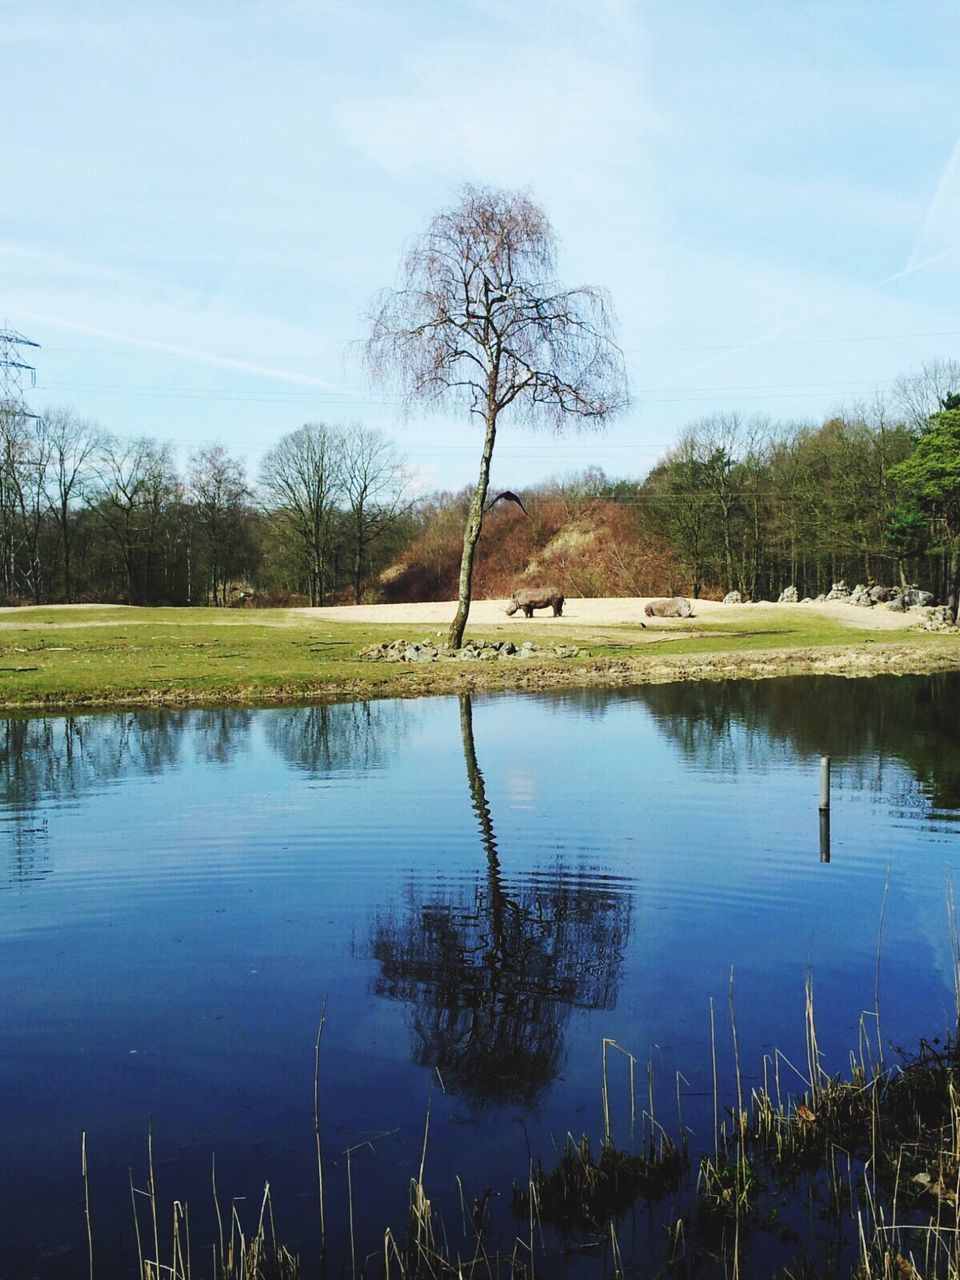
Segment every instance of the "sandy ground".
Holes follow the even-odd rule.
[[[835,601],[812,604],[779,604],[762,602],[748,605],[727,605],[712,601],[696,601],[693,617],[713,623],[741,622],[767,612],[809,612],[835,620],[856,629],[875,631],[901,630],[918,625],[922,615],[918,608],[903,613],[895,612],[882,605],[866,608]],[[550,609],[537,611],[533,619],[547,622],[556,629],[645,623],[651,629],[685,627],[685,621],[644,617],[644,608],[650,598],[574,598],[566,600],[562,618],[553,618]],[[331,621],[422,624],[437,626],[449,625],[455,615],[456,600],[405,604],[344,606],[304,609],[297,612]],[[504,613],[507,600],[475,600],[471,605],[468,625],[513,627],[526,621],[521,613],[509,619]]]

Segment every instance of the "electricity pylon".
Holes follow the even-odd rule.
[[[31,388],[36,383],[36,369],[21,359],[19,347],[39,348],[39,344],[31,341],[14,330],[0,328],[0,411],[11,416],[32,418],[36,416],[28,412],[23,391],[24,374],[29,374]]]

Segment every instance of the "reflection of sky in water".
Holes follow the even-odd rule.
[[[709,1005],[717,1005],[724,1084],[730,1083],[726,997],[733,968],[742,1054],[753,1071],[775,1044],[800,1061],[804,972],[812,965],[824,1066],[842,1071],[864,1010],[873,1010],[877,935],[885,883],[889,883],[881,969],[881,1038],[908,1044],[949,1026],[953,999],[944,884],[956,846],[959,748],[951,724],[960,682],[948,676],[931,681],[785,681],[475,699],[471,744],[494,839],[485,844],[470,786],[457,699],[317,708],[6,721],[0,741],[0,1089],[20,1102],[0,1138],[0,1176],[10,1189],[3,1227],[33,1268],[36,1242],[83,1236],[74,1210],[77,1133],[86,1128],[97,1160],[101,1221],[126,1231],[126,1169],[142,1152],[148,1116],[170,1160],[165,1191],[202,1200],[213,1149],[226,1186],[255,1198],[265,1176],[285,1191],[289,1234],[310,1248],[312,1226],[296,1218],[311,1187],[313,1042],[322,998],[330,997],[323,1052],[323,1108],[332,1152],[387,1128],[400,1131],[365,1160],[357,1226],[375,1235],[403,1220],[407,1180],[417,1159],[432,1058],[464,1035],[483,1036],[491,1073],[536,1043],[543,1085],[510,1103],[510,1070],[484,1104],[482,1078],[434,1097],[430,1163],[438,1179],[463,1171],[463,1125],[469,1126],[471,1177],[503,1187],[526,1169],[527,1148],[549,1155],[550,1134],[597,1129],[600,1039],[609,1035],[653,1066],[667,1105],[679,1069],[690,1082],[684,1117],[696,1130],[709,1086]],[[817,803],[819,753],[833,755],[832,863],[820,864]],[[461,966],[459,984],[443,985],[448,956]],[[374,952],[379,920],[391,967]]]

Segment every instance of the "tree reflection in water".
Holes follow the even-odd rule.
[[[827,755],[843,767],[845,778],[852,784],[879,792],[891,789],[885,768],[890,762],[906,768],[918,784],[917,802],[925,809],[960,811],[960,737],[956,730],[956,707],[960,689],[958,672],[942,672],[924,676],[883,676],[860,680],[846,680],[831,676],[787,678],[760,681],[684,682],[645,687],[638,695],[665,736],[679,744],[685,758],[735,771],[747,765],[754,768],[768,765],[775,745],[807,759]],[[912,803],[910,795],[897,797],[902,804]]]
[[[556,1076],[564,1059],[564,1031],[573,1009],[611,1009],[615,1006],[630,923],[630,896],[583,874],[540,872],[509,885],[504,878],[484,779],[476,758],[470,695],[460,696],[460,718],[464,757],[472,802],[486,856],[486,875],[465,892],[445,896],[438,890],[425,902],[414,883],[408,884],[406,912],[401,916],[382,914],[374,923],[371,949],[381,968],[375,992],[410,1004],[414,1061],[438,1069],[445,1087],[479,1109],[488,1104],[534,1104]]]
[[[271,746],[290,768],[316,778],[338,771],[348,771],[355,775],[382,767],[397,751],[410,729],[415,710],[407,704],[388,700],[376,702],[321,703],[301,708],[276,710],[266,713],[266,733]]]

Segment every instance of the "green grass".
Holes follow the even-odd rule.
[[[560,660],[542,654],[530,660],[468,665],[447,661],[420,667],[360,659],[360,649],[387,639],[438,640],[443,634],[435,624],[372,625],[323,619],[292,610],[97,608],[20,609],[0,615],[0,706],[5,709],[91,705],[258,703],[453,692],[466,688],[522,688],[611,683],[730,674],[729,662],[749,664],[751,675],[802,670],[823,651],[848,655],[869,664],[871,654],[883,655],[877,670],[899,661],[902,669],[921,670],[960,665],[960,635],[904,631],[863,631],[805,612],[759,611],[736,623],[694,620],[649,626],[559,627],[548,620],[470,627],[467,638],[530,639],[543,645],[559,639],[582,646],[580,658]]]

